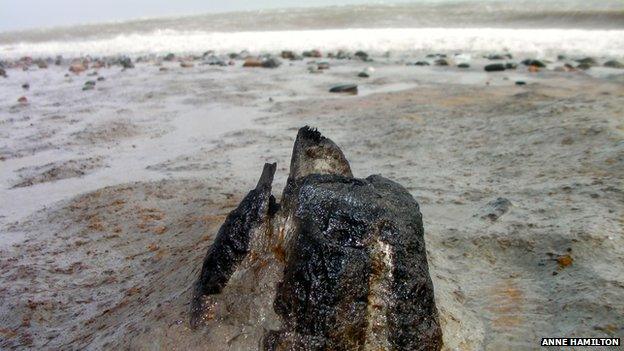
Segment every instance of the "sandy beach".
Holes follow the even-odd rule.
[[[234,349],[247,337],[245,326],[222,326],[222,330],[190,331],[188,323],[190,292],[204,256],[224,218],[253,186],[265,162],[278,162],[275,190],[284,186],[292,144],[299,126],[314,126],[334,140],[349,158],[356,178],[378,173],[404,185],[421,205],[429,262],[447,350],[535,350],[542,336],[622,337],[624,330],[624,69],[601,67],[606,58],[590,69],[562,69],[572,59],[553,60],[535,72],[521,63],[522,57],[493,62],[474,54],[468,68],[457,68],[458,58],[449,53],[448,66],[437,66],[434,58],[387,55],[373,56],[371,61],[310,58],[283,62],[278,68],[244,67],[240,58],[225,66],[202,64],[205,60],[179,56],[164,62],[161,57],[135,60],[132,70],[113,65],[71,74],[68,62],[39,69],[36,65],[6,67],[7,78],[0,77],[0,349],[157,349],[180,350],[203,349],[211,333],[223,336],[223,349]],[[343,83],[358,84],[358,95],[328,93],[331,87]],[[486,64],[514,61],[519,67],[501,72],[484,72]],[[329,69],[315,70],[320,61],[328,63]],[[427,66],[411,65],[421,59],[432,63]],[[83,90],[86,81],[95,81],[93,89]],[[357,77],[367,67],[370,78]]]

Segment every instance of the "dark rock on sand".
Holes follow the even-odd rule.
[[[294,52],[292,51],[282,51],[281,54],[281,58],[291,60],[295,60],[296,56]]]
[[[526,59],[522,61],[522,64],[526,66],[534,66],[542,68],[546,67],[545,63],[539,60],[531,59]]]
[[[5,69],[1,68],[0,69],[0,76],[5,77],[3,78],[8,78],[8,76]]]
[[[503,215],[508,212],[512,204],[509,200],[505,198],[500,197],[496,199],[485,205],[476,216],[478,216],[483,219],[488,219],[492,221],[496,221]]]
[[[342,93],[357,94],[358,92],[358,86],[355,84],[344,84],[342,85],[338,85],[331,88],[330,88],[329,92],[334,93]]]
[[[430,65],[429,62],[425,61],[418,61],[414,63],[414,65],[419,66],[428,66]]]
[[[180,63],[180,67],[185,68],[190,68],[194,67],[194,64],[191,62],[187,61],[183,61],[181,62]]]
[[[448,66],[449,64],[447,60],[443,58],[441,58],[434,61],[435,65],[440,66]]]
[[[365,72],[367,71],[363,71],[359,73],[358,72],[358,77],[363,78],[368,78],[370,77],[369,73]]]
[[[522,85],[526,85],[526,82],[524,81],[517,81],[516,80],[515,85],[522,86]]]
[[[276,165],[266,165],[257,186],[226,219],[206,256],[191,305],[191,327],[196,328],[211,321],[218,306],[228,306],[227,317],[232,318],[239,313],[245,317],[261,308],[265,313],[262,318],[279,318],[281,326],[275,329],[257,328],[263,334],[261,350],[441,350],[442,336],[427,261],[422,218],[418,204],[404,187],[378,175],[362,179],[353,177],[349,164],[338,146],[315,130],[305,127],[299,130],[291,159],[290,172],[280,205],[276,204],[271,194],[271,187]],[[234,303],[227,298],[245,294]],[[228,323],[241,323],[229,318]],[[253,280],[263,279],[261,284]]]
[[[471,66],[467,63],[461,63],[456,67],[461,68],[468,68]]]
[[[28,103],[28,99],[24,96],[21,97],[17,99],[18,103],[22,104],[24,105]]]
[[[256,58],[247,58],[244,63],[242,67],[254,67],[275,68],[282,64],[281,63],[278,59],[269,57],[263,60]]]
[[[586,57],[581,59],[575,60],[575,61],[582,65],[593,66],[597,65],[598,64],[596,60],[594,58],[590,57]]]
[[[130,57],[123,57],[118,60],[119,64],[125,69],[130,69],[135,67]]]
[[[94,86],[96,85],[96,81],[90,80],[88,82],[87,80],[84,84],[84,86]]]
[[[317,64],[317,68],[320,70],[325,70],[330,68],[330,64],[327,62],[320,62]]]
[[[24,85],[23,83],[21,87],[25,90],[29,90],[30,86],[29,83],[25,83]]]
[[[167,54],[164,58],[165,61],[173,61],[175,59],[175,55],[174,53],[171,53]]]
[[[363,61],[367,61],[369,58],[369,54],[363,51],[358,51],[354,53],[354,56],[359,59]]]
[[[512,59],[512,55],[510,54],[491,54],[485,57],[489,60],[497,60]]]
[[[97,81],[104,81],[105,79],[105,77],[101,76],[97,78]]]
[[[604,63],[604,67],[617,68],[619,69],[624,68],[624,63],[621,62],[616,60],[610,60]]]
[[[303,57],[307,57],[318,58],[322,57],[322,55],[320,51],[318,50],[312,50],[308,51],[304,51],[302,54]]]
[[[503,71],[506,69],[505,64],[500,63],[496,63],[494,64],[490,64],[485,66],[484,69],[485,71],[490,72],[499,71]]]
[[[262,62],[262,67],[267,68],[276,68],[280,66],[281,65],[281,61],[280,61],[276,58],[271,57],[264,59]]]

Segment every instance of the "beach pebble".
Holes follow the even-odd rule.
[[[488,72],[500,71],[504,71],[505,69],[505,64],[500,63],[496,63],[494,64],[485,65],[484,70]]]
[[[343,85],[338,85],[331,88],[330,88],[329,92],[334,93],[345,93],[354,94],[354,95],[358,93],[358,86],[355,84],[341,84]]]
[[[3,78],[8,78],[8,76],[5,70],[6,69],[0,68],[0,76],[5,77]]]
[[[358,77],[363,78],[368,78],[371,76],[365,71],[361,71],[363,72],[358,73]]]
[[[428,66],[430,65],[429,62],[425,61],[418,61],[414,63],[414,65],[419,66]]]
[[[305,51],[302,53],[303,57],[307,57],[318,58],[322,57],[322,55],[320,51],[315,49],[316,50]]]
[[[330,66],[328,62],[319,62],[317,66],[319,70],[323,70],[331,68],[330,67]]]
[[[281,64],[281,63],[278,59],[270,57],[262,61],[262,67],[267,68],[276,68],[280,66]]]
[[[128,69],[136,67],[133,65],[131,58],[127,57],[123,57],[119,59],[119,63],[124,69]]]
[[[101,76],[97,78],[97,81],[104,81],[105,79],[105,77]]]
[[[23,104],[23,105],[28,103],[28,99],[24,96],[21,97],[17,99],[18,103]]]
[[[479,216],[482,219],[488,219],[492,221],[496,221],[503,215],[508,212],[512,204],[508,199],[500,197],[486,204],[475,216]]]
[[[447,60],[443,58],[442,58],[435,60],[435,64],[438,66],[448,66],[449,64]]]
[[[354,56],[359,59],[363,61],[368,61],[369,59],[369,54],[363,51],[358,51],[356,52],[355,52]]]
[[[171,53],[167,54],[164,58],[165,61],[173,61],[175,58],[175,54]]]
[[[243,64],[243,67],[262,67],[262,61],[256,58],[247,58]]]
[[[48,64],[44,60],[40,59],[36,61],[36,63],[39,69],[46,69],[48,68]]]
[[[461,63],[456,67],[463,68],[468,68],[471,66],[467,63]]]
[[[624,68],[624,63],[621,62],[616,60],[610,60],[604,63],[604,67],[617,68],[622,69],[620,68]]]
[[[546,67],[545,63],[539,60],[531,59],[526,59],[521,62],[526,66],[534,66],[542,68]]]
[[[29,90],[30,86],[29,83],[23,83],[21,87],[25,90]]]
[[[294,52],[292,51],[283,51],[281,52],[281,56],[283,59],[294,60],[295,60],[296,56]]]
[[[192,62],[188,62],[184,61],[182,62],[180,62],[180,67],[185,68],[190,68],[194,67],[194,64]]]
[[[522,86],[522,85],[526,85],[526,82],[524,81],[517,81],[516,80],[515,85]]]
[[[497,60],[512,59],[512,55],[507,53],[508,54],[491,54],[485,57],[486,58],[489,60]]]
[[[94,90],[95,86],[93,85],[84,85],[82,89],[83,91]]]
[[[90,81],[86,81],[84,85],[87,86],[94,86],[96,85],[96,81],[92,80],[88,80]]]
[[[76,62],[78,63],[72,63],[69,68],[69,71],[75,74],[79,74],[83,72],[88,68],[85,64],[81,62]]]
[[[594,58],[590,57],[586,57],[575,61],[582,65],[590,66],[594,66],[597,65],[597,61]]]

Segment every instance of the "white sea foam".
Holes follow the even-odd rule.
[[[50,56],[59,54],[67,56],[92,55],[115,55],[119,54],[136,55],[173,52],[182,53],[197,53],[209,50],[226,53],[247,50],[254,52],[273,52],[285,49],[301,51],[316,48],[327,50],[366,50],[374,52],[394,51],[399,52],[421,51],[428,52],[484,52],[505,51],[542,56],[561,54],[619,57],[624,57],[624,30],[546,29],[457,28],[382,28],[378,29],[345,29],[221,32],[159,30],[151,33],[120,35],[110,38],[73,41],[51,41],[34,43],[24,42],[0,45],[0,57],[13,58],[26,55],[37,56]]]

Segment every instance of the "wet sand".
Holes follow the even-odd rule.
[[[223,326],[218,330],[189,331],[187,315],[190,291],[205,253],[224,217],[255,183],[265,161],[278,162],[275,190],[283,188],[296,129],[307,124],[317,127],[340,146],[351,163],[355,177],[379,173],[404,185],[421,204],[431,272],[447,350],[534,349],[542,337],[623,336],[624,326],[624,70],[600,68],[574,72],[556,72],[549,68],[531,74],[524,65],[513,71],[486,73],[478,60],[469,68],[406,65],[393,58],[375,58],[374,62],[327,60],[332,67],[320,74],[307,73],[308,60],[288,62],[276,69],[211,66],[180,67],[178,62],[164,62],[165,72],[151,62],[137,64],[135,69],[102,68],[94,90],[82,91],[83,84],[98,77],[67,74],[67,66],[25,71],[8,69],[9,78],[0,78],[0,283],[0,349],[81,349],[118,348],[143,349],[204,349],[206,340],[220,340],[232,350],[245,338],[245,326]],[[338,83],[358,83],[359,95],[329,94],[328,89]],[[499,197],[511,201],[508,211],[494,219],[488,206]],[[369,65],[375,68],[370,78],[358,78],[356,74]],[[28,97],[26,106],[16,101],[21,95]],[[28,81],[28,92],[20,87]]]

